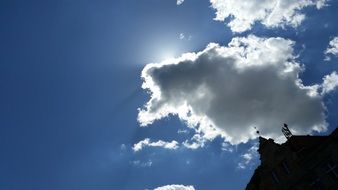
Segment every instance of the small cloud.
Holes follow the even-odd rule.
[[[151,167],[153,163],[151,160],[145,161],[147,162],[142,162],[139,160],[133,160],[135,161],[131,161],[130,163],[135,166],[142,167]]]
[[[338,85],[338,76],[336,72],[335,71],[333,72],[329,75],[327,75],[323,78],[323,82],[321,86],[322,90],[321,94],[322,93],[324,95],[336,89]]]
[[[182,33],[180,33],[179,38],[181,40],[183,40],[185,37],[186,36]]]
[[[181,40],[185,40],[189,41],[193,38],[192,37],[191,35],[186,36],[184,33],[180,33],[179,36],[180,41]]]
[[[325,59],[325,61],[330,61],[331,59],[330,55],[337,56],[338,56],[338,37],[334,37],[329,43],[329,45],[325,52],[324,52],[326,56]]]
[[[183,130],[184,129],[180,129],[176,132],[179,134],[188,134],[189,132],[189,131],[185,129]]]
[[[184,147],[188,148],[189,149],[194,149],[192,150],[204,147],[206,140],[206,139],[201,136],[201,135],[197,133],[197,134],[194,135],[191,139],[192,142],[190,142],[187,140],[182,143]]]
[[[160,187],[155,188],[154,190],[195,190],[195,188],[194,187],[190,185],[189,186],[181,185],[173,184],[171,185],[167,185]]]
[[[120,146],[120,150],[122,150],[122,151],[126,150],[126,145],[125,144],[121,144]]]
[[[147,138],[135,144],[134,145],[132,148],[134,152],[136,152],[140,151],[145,147],[161,147],[167,149],[175,149],[179,148],[178,142],[173,140],[174,141],[168,142],[167,142],[160,140],[155,142],[151,142],[149,138]]]
[[[222,149],[224,151],[229,152],[233,152],[234,150],[232,145],[226,142],[222,142],[221,150]]]
[[[203,147],[204,145],[198,142],[194,142],[190,143],[188,141],[184,141],[186,142],[183,142],[183,146],[189,149],[194,149],[192,150],[197,149]]]
[[[254,144],[251,148],[248,149],[245,153],[240,156],[241,157],[241,161],[238,163],[237,168],[240,169],[246,169],[249,165],[249,167],[254,165],[253,160],[256,158],[258,158],[258,151],[257,153],[258,148],[258,144]]]
[[[181,5],[184,1],[185,0],[177,0],[177,5]]]

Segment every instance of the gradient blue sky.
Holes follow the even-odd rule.
[[[221,150],[222,139],[218,138],[198,150],[180,149],[175,151],[156,148],[149,148],[141,152],[134,153],[131,148],[135,143],[151,136],[155,140],[160,139],[170,141],[174,139],[180,142],[191,137],[194,133],[177,134],[178,129],[186,129],[185,124],[174,117],[158,121],[148,128],[140,128],[137,122],[137,110],[148,100],[149,95],[141,89],[142,82],[140,76],[143,67],[150,62],[157,62],[169,56],[177,56],[185,52],[200,51],[210,42],[226,44],[235,36],[244,36],[251,34],[263,37],[283,37],[296,41],[295,51],[300,53],[299,61],[307,67],[301,76],[305,84],[320,83],[323,76],[338,69],[338,60],[335,56],[328,62],[324,62],[324,52],[331,38],[338,35],[338,1],[331,0],[328,6],[318,11],[312,8],[303,9],[307,16],[306,20],[296,29],[287,27],[283,29],[267,29],[257,23],[251,31],[235,35],[224,23],[213,20],[215,12],[207,0],[187,0],[178,7],[175,0],[61,0],[56,1],[40,0],[1,0],[0,5],[0,181],[0,189],[5,190],[109,190],[136,190],[150,189],[169,184],[180,184],[193,185],[197,190],[212,189],[243,189],[259,163],[257,159],[253,160],[253,165],[243,170],[236,168],[241,156],[254,142],[237,145],[233,154]],[[336,91],[325,97],[329,129],[325,134],[330,133],[338,123],[338,92]],[[189,40],[179,40],[180,33],[193,37]],[[150,160],[152,166],[147,166]],[[306,47],[303,52],[302,44]]]

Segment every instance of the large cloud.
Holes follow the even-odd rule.
[[[168,185],[156,188],[153,190],[194,190],[196,189],[192,186],[188,186],[180,185],[172,184],[174,185]]]
[[[322,85],[304,86],[299,76],[303,66],[296,62],[293,52],[293,42],[282,38],[260,38],[253,36],[244,38],[235,38],[225,47],[213,43],[208,45],[206,49],[200,52],[184,54],[179,58],[146,65],[142,72],[143,83],[142,87],[151,94],[151,98],[143,108],[139,110],[138,119],[141,126],[146,126],[157,120],[165,117],[171,114],[176,115],[190,127],[195,129],[198,135],[203,139],[198,141],[210,140],[219,135],[232,144],[242,143],[257,137],[254,127],[258,128],[262,136],[270,137],[281,140],[280,126],[284,123],[288,123],[295,134],[307,134],[313,131],[324,131],[326,127],[325,116],[325,107],[322,102],[322,93],[318,92]]]
[[[327,0],[210,0],[212,6],[216,11],[216,16],[215,20],[224,21],[225,19],[230,17],[232,19],[228,25],[232,31],[237,32],[242,32],[250,29],[252,25],[256,22],[260,22],[264,25],[268,27],[282,27],[286,25],[290,25],[294,27],[298,26],[304,19],[305,15],[300,11],[304,8],[310,6],[316,6],[318,9],[324,6]]]

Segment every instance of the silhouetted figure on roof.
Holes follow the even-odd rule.
[[[288,125],[284,123],[284,126],[282,128],[282,132],[287,139],[291,138],[292,136],[292,134],[288,127]]]

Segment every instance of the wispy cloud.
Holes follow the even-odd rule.
[[[182,185],[173,184],[171,185],[167,185],[160,187],[155,188],[154,190],[194,190],[196,189],[192,186],[188,186]]]
[[[181,40],[185,40],[189,41],[193,38],[192,37],[191,35],[187,35],[187,37],[184,33],[180,33],[179,35],[179,39]]]
[[[147,167],[151,167],[153,163],[151,160],[149,160],[145,162],[143,162],[139,160],[133,160],[135,161],[131,161],[130,163],[135,166],[140,167],[144,167],[142,168]]]

